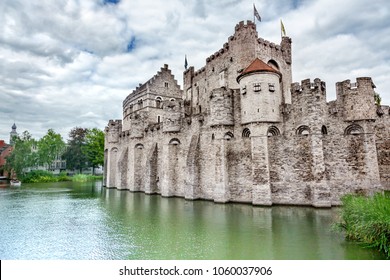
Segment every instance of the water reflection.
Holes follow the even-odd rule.
[[[216,204],[205,201],[188,201],[178,198],[162,198],[158,196],[150,196],[139,193],[104,189],[103,194],[106,210],[116,216],[115,223],[109,227],[121,226],[117,230],[122,231],[124,235],[131,236],[131,249],[125,258],[146,259],[346,259],[369,259],[382,257],[371,250],[364,250],[354,244],[346,243],[341,234],[331,231],[331,225],[336,219],[338,209],[328,210],[299,207],[275,207],[267,208],[238,204]]]
[[[255,207],[239,204],[216,204],[206,201],[189,201],[179,198],[163,198],[159,196],[102,188],[101,183],[65,183],[24,185],[20,188],[0,188],[0,237],[0,259],[376,259],[384,257],[374,251],[363,249],[355,244],[346,242],[340,234],[332,231],[331,226],[337,216],[338,209],[327,210],[299,207]]]

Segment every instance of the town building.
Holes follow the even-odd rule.
[[[8,178],[9,176],[8,172],[5,170],[6,158],[8,156],[9,156],[13,149],[12,145],[6,144],[4,140],[0,140],[0,178],[3,179]]]

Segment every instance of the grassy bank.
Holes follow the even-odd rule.
[[[104,177],[100,176],[92,175],[80,174],[78,174],[71,177],[72,181],[77,182],[84,182],[98,180],[100,180]]]
[[[342,200],[343,204],[341,216],[341,222],[337,225],[344,230],[346,234],[346,238],[360,242],[365,245],[371,247],[376,248],[390,258],[390,194],[380,194],[378,193],[372,197],[367,197],[352,195],[345,196]]]
[[[37,183],[54,182],[69,181],[80,182],[84,182],[98,180],[102,179],[102,176],[79,174],[72,176],[68,176],[64,173],[61,173],[57,175],[52,174],[51,172],[40,170],[34,170],[24,175],[24,176],[20,178],[23,183]]]

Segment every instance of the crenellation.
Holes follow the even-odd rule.
[[[374,104],[374,84],[369,77],[356,78],[356,82],[346,80],[336,84],[337,100],[326,102],[326,83],[318,78],[292,82],[292,63],[291,38],[283,36],[280,45],[258,37],[255,24],[251,21],[241,21],[234,27],[234,33],[220,49],[207,57],[205,65],[196,71],[192,65],[183,72],[183,91],[166,63],[151,79],[139,85],[123,100],[123,120],[110,120],[105,130],[105,186],[157,194],[168,197],[177,196],[187,199],[206,199],[221,203],[232,201],[262,205],[285,204],[331,207],[341,204],[341,197],[348,193],[359,193],[370,194],[390,188],[390,106]]]

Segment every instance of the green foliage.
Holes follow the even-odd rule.
[[[9,173],[14,172],[18,178],[23,176],[25,169],[31,167],[36,166],[38,161],[38,156],[34,148],[36,145],[36,141],[32,138],[30,133],[28,131],[24,131],[21,136],[17,136],[13,137],[14,149],[10,155],[6,159],[6,163],[5,168]]]
[[[39,141],[34,140],[26,130],[21,136],[14,136],[14,150],[7,158],[7,162],[4,169],[10,173],[13,171],[18,178],[24,176],[26,170],[35,168],[39,166],[50,166],[57,158],[61,157],[66,160],[67,168],[73,170],[77,170],[81,173],[84,168],[89,167],[95,167],[103,164],[104,160],[104,132],[96,128],[91,129],[76,127],[70,131],[67,146],[59,133],[55,133],[54,129],[49,129],[46,135],[42,137]],[[31,179],[34,180],[49,180],[49,178],[43,179],[43,174],[41,179]]]
[[[85,138],[85,144],[86,145],[82,146],[82,151],[87,158],[89,163],[94,167],[101,165],[102,166],[104,162],[104,133],[103,131],[96,128],[92,128],[94,129],[87,130],[87,132]]]
[[[381,97],[379,93],[375,92],[374,95],[375,104],[377,105],[381,105]]]
[[[83,152],[83,148],[86,144],[86,139],[87,129],[85,128],[76,127],[71,130],[69,134],[69,138],[67,147],[63,156],[67,163],[67,168],[70,169],[82,171],[82,169],[88,166],[88,160],[86,156]]]
[[[348,195],[342,198],[343,205],[341,218],[343,220],[338,224],[345,232],[348,239],[357,241],[372,247],[378,248],[380,251],[384,252],[387,257],[390,258],[390,196],[378,193],[372,197],[367,197],[352,195]]]
[[[63,137],[59,134],[55,133],[53,129],[49,129],[46,135],[41,138],[37,143],[37,145],[38,151],[37,149],[38,157],[38,164],[42,166],[46,164],[50,166],[55,159],[62,154],[65,148],[65,143],[62,138]]]
[[[52,174],[51,172],[43,170],[33,170],[26,174],[21,177],[21,181],[24,183],[35,183],[54,182],[65,181],[69,181],[70,179],[65,173],[61,173],[57,176]]]
[[[98,180],[102,179],[102,176],[89,175],[83,174],[77,174],[72,177],[72,181],[77,182],[84,182]]]

